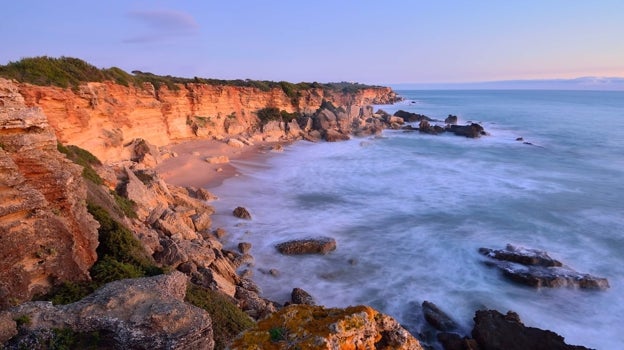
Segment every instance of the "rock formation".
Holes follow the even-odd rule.
[[[283,242],[276,245],[277,250],[281,253],[285,255],[317,254],[326,254],[336,249],[336,243],[335,239],[328,237],[320,237],[318,238],[300,239]]]
[[[607,278],[598,277],[588,274],[579,273],[571,268],[563,265],[561,262],[550,257],[547,252],[508,245],[505,250],[495,250],[487,248],[480,248],[479,252],[492,260],[486,260],[486,264],[496,267],[502,271],[504,276],[513,281],[538,288],[543,287],[574,287],[588,289],[606,289],[610,287]]]
[[[47,292],[53,284],[59,281],[77,281],[90,279],[88,271],[97,258],[95,250],[97,245],[97,224],[87,212],[84,200],[86,196],[86,187],[81,174],[82,168],[69,161],[57,149],[57,140],[44,114],[36,107],[25,107],[22,97],[14,84],[0,81],[0,309],[28,299],[35,295]]]
[[[158,147],[168,145],[174,142],[199,138],[223,138],[244,133],[253,134],[259,125],[257,111],[270,106],[289,113],[295,112],[301,115],[313,115],[326,100],[336,106],[345,106],[345,114],[351,118],[359,114],[360,107],[369,104],[391,103],[400,99],[390,88],[380,87],[365,88],[350,92],[313,88],[300,91],[296,102],[282,90],[276,88],[266,91],[251,87],[199,84],[178,84],[176,90],[169,90],[164,84],[157,90],[148,82],[142,87],[128,87],[110,82],[83,84],[76,90],[47,86],[36,86],[0,78],[0,86],[20,93],[29,107],[40,107],[46,115],[57,136],[62,143],[76,145],[89,151],[105,162],[126,159],[128,152],[124,147],[137,139],[142,139]],[[268,129],[277,129],[277,135],[292,138],[299,137],[299,123],[284,119],[284,125],[266,125],[268,138],[276,138],[268,133]]]
[[[7,349],[37,348],[38,342],[43,342],[50,329],[67,330],[80,334],[95,332],[105,337],[100,341],[105,341],[115,349],[212,349],[214,345],[210,315],[205,311],[184,302],[187,285],[187,277],[178,271],[167,275],[137,279],[129,279],[112,282],[80,301],[66,305],[54,306],[49,302],[31,302],[25,303],[11,310],[12,316],[17,319],[29,319],[20,326],[20,335],[7,344]]]
[[[259,322],[256,327],[241,334],[232,344],[231,349],[335,349],[394,349],[417,350],[422,348],[418,341],[392,318],[377,311],[367,306],[355,306],[341,309],[307,305],[290,305]]]

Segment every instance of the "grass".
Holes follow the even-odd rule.
[[[151,83],[157,90],[164,86],[173,91],[179,90],[179,85],[198,84],[245,87],[255,88],[262,91],[269,91],[273,89],[281,89],[291,100],[295,106],[298,101],[300,91],[316,88],[331,91],[350,93],[377,86],[346,82],[320,84],[316,82],[310,83],[305,82],[297,83],[245,79],[225,80],[195,77],[191,78],[176,77],[168,75],[163,76],[136,70],[129,73],[117,67],[100,69],[80,59],[62,56],[58,58],[43,56],[24,58],[18,61],[12,61],[5,65],[0,65],[0,77],[17,80],[21,82],[44,86],[54,86],[77,89],[80,84],[88,82],[96,82],[111,81],[121,85],[142,87],[144,83]]]
[[[139,217],[136,212],[136,203],[129,199],[120,195],[114,190],[110,190],[110,193],[113,197],[117,205],[122,211],[126,217],[135,219]]]
[[[241,332],[254,326],[255,324],[253,320],[236,306],[228,297],[219,292],[203,288],[193,284],[189,284],[185,300],[192,305],[199,307],[207,311],[212,319],[213,333],[216,350],[222,349],[226,349],[232,339]]]

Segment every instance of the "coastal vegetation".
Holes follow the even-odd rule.
[[[184,300],[193,305],[201,308],[205,310],[212,316],[213,335],[215,342],[215,350],[225,349],[232,339],[242,331],[249,329],[255,325],[254,321],[231,301],[228,297],[219,292],[204,288],[190,283]]]
[[[104,183],[103,179],[97,174],[93,167],[94,165],[97,166],[102,165],[98,158],[88,151],[73,145],[64,146],[60,143],[57,143],[57,150],[62,153],[66,155],[70,160],[79,165],[83,166],[82,176],[95,184],[100,185]]]
[[[177,77],[169,75],[164,76],[136,70],[129,73],[118,67],[100,69],[89,63],[77,58],[62,56],[58,58],[43,56],[24,58],[18,61],[12,61],[5,65],[0,65],[0,77],[17,80],[21,82],[44,86],[56,86],[64,88],[77,88],[81,83],[111,81],[121,85],[142,87],[144,83],[151,83],[157,90],[164,86],[171,90],[179,90],[180,85],[195,84],[202,84],[222,86],[231,86],[255,88],[265,92],[274,89],[280,89],[294,101],[298,100],[299,92],[303,90],[318,89],[348,93],[353,93],[366,88],[377,87],[364,84],[348,82],[329,83],[307,82],[293,83],[282,81],[278,82],[265,80],[237,79],[229,80],[195,77],[191,78]]]

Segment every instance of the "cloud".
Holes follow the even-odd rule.
[[[146,10],[142,11],[135,11],[128,13],[129,17],[144,24],[147,28],[143,33],[125,39],[124,42],[129,43],[135,43],[158,42],[173,37],[192,36],[198,33],[199,26],[193,17],[189,14],[182,12],[170,10]]]

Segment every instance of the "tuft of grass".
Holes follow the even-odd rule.
[[[30,325],[31,323],[31,319],[29,315],[25,314],[19,316],[14,318],[14,320],[16,323],[18,328],[19,328],[25,325]]]
[[[66,155],[70,160],[79,165],[83,166],[82,177],[98,185],[100,185],[104,183],[103,179],[98,175],[93,166],[98,166],[102,164],[98,158],[88,151],[77,146],[73,145],[64,146],[59,142],[57,145],[57,150],[62,153]]]
[[[185,300],[189,303],[205,310],[210,314],[213,323],[213,334],[215,342],[215,350],[226,349],[232,339],[241,332],[253,327],[255,323],[250,317],[241,310],[226,296],[216,291],[203,288],[194,284],[189,284]]]
[[[286,339],[286,330],[283,328],[279,327],[275,327],[268,330],[271,342],[277,342],[282,341]]]

